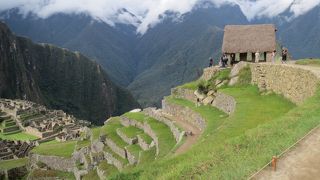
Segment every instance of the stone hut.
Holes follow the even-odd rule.
[[[229,25],[225,26],[224,33],[223,43],[222,48],[222,53],[228,54],[229,60],[232,53],[238,61],[249,61],[256,62],[255,56],[255,52],[259,52],[260,56],[259,61],[264,62],[272,62],[272,53],[276,48],[276,32],[277,30],[273,24],[261,24],[257,25]]]

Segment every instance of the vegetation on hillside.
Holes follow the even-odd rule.
[[[320,67],[320,59],[302,59],[297,61],[294,63],[301,65],[306,65]]]
[[[72,154],[73,153],[77,142],[75,141],[69,141],[63,142],[51,141],[49,142],[43,143],[33,149],[32,152],[37,154],[44,155],[58,156],[63,157],[70,158]]]

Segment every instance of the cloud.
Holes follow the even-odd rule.
[[[199,2],[210,1],[217,6],[221,6],[226,4],[239,5],[245,15],[249,20],[261,17],[273,17],[283,12],[288,9],[296,16],[303,14],[311,9],[320,3],[320,0],[11,0],[0,0],[0,11],[5,11],[13,8],[17,8],[21,14],[26,15],[31,12],[41,18],[46,18],[56,13],[77,14],[85,13],[98,20],[103,21],[113,26],[116,23],[134,24],[137,28],[137,32],[142,34],[146,32],[149,28],[154,26],[162,20],[159,16],[164,16],[167,11],[172,11],[178,16],[191,11]]]

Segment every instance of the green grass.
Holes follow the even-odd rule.
[[[250,68],[250,66],[247,66],[240,70],[239,74],[239,78],[237,84],[237,86],[241,86],[248,85],[251,83],[252,78],[252,74]]]
[[[72,154],[74,151],[77,141],[69,141],[63,142],[51,141],[49,142],[48,142],[41,144],[33,149],[32,152],[37,153],[35,154],[48,155],[57,156],[69,158]]]
[[[96,170],[95,169],[90,171],[89,170],[88,174],[87,174],[84,176],[83,176],[82,180],[96,180],[100,179],[98,175],[97,174]]]
[[[110,176],[111,176],[119,171],[118,170],[115,166],[114,166],[110,164],[107,164],[109,163],[105,160],[103,161],[101,161],[98,166],[99,168],[100,169],[105,171],[105,175]]]
[[[1,139],[12,140],[20,140],[25,141],[30,140],[34,140],[38,139],[38,137],[28,134],[24,132],[20,132],[18,133],[7,135],[6,135],[2,133],[0,133],[0,137]]]
[[[157,177],[157,179],[197,179],[201,178],[206,179],[241,179],[246,177],[252,172],[260,167],[272,157],[273,153],[267,155],[259,153],[261,150],[260,144],[248,145],[252,142],[249,140],[242,141],[241,137],[253,132],[258,133],[265,133],[269,134],[270,129],[261,131],[260,126],[267,126],[268,123],[276,124],[273,121],[286,115],[292,108],[296,109],[295,105],[284,98],[274,94],[263,96],[260,95],[257,87],[250,86],[248,87],[234,87],[221,90],[225,93],[232,95],[237,101],[237,109],[233,115],[226,117],[223,113],[212,107],[206,106],[195,107],[194,103],[185,100],[169,98],[169,102],[186,106],[199,113],[207,120],[207,127],[200,139],[189,151],[184,154],[176,156],[172,158],[162,159],[150,165],[137,168],[129,173],[135,173],[140,172],[140,179],[149,179],[153,177]],[[272,147],[272,141],[278,141],[278,136],[274,137],[270,136],[269,142],[271,142],[262,148],[269,149]],[[282,127],[278,126],[276,130],[270,127],[273,131],[277,131],[280,133],[285,130],[288,126]],[[253,143],[255,138],[259,138],[259,134],[250,134]],[[281,138],[289,139],[292,137],[280,136]],[[265,139],[259,139],[259,143],[263,143]],[[290,129],[289,133],[297,133]],[[255,154],[247,153],[255,150]],[[282,149],[287,146],[282,146],[278,149]],[[238,144],[233,147],[232,143]],[[244,152],[240,156],[239,152]]]
[[[37,178],[43,179],[50,178],[61,179],[70,180],[74,180],[75,178],[73,173],[60,171],[54,170],[44,170],[36,169],[31,172],[30,177],[32,179],[39,179]]]
[[[155,160],[156,148],[157,147],[152,147],[152,148],[146,151],[142,151],[141,153],[140,160],[140,164],[147,164]]]
[[[174,138],[173,135],[168,127],[164,124],[140,112],[136,113],[130,113],[130,112],[123,115],[129,118],[142,122],[147,122],[156,134],[158,138],[159,144],[159,157],[162,157],[169,153],[176,143]]]
[[[9,170],[14,168],[21,167],[26,165],[28,161],[28,158],[19,158],[21,159],[5,160],[1,160],[0,163],[0,170]]]
[[[86,147],[90,145],[90,140],[86,139],[86,140],[79,141],[81,140],[77,141],[77,145],[76,146],[77,150],[82,149],[80,148]]]
[[[147,144],[151,144],[151,143],[153,140],[149,135],[145,134],[140,134],[140,136]]]
[[[138,134],[142,134],[144,133],[141,129],[131,126],[129,127],[125,127],[118,129],[129,138],[133,138],[137,136]]]
[[[92,136],[93,140],[97,140],[99,138],[100,134],[101,127],[96,127],[91,129],[92,131]]]
[[[179,88],[180,87],[181,88],[193,90],[197,90],[199,81],[192,81],[194,82],[190,82],[183,85],[176,87]]]
[[[217,72],[212,78],[212,79],[219,80],[223,80],[221,81],[225,80],[229,80],[230,79],[229,75],[231,71],[231,69],[229,68],[225,68],[227,69],[223,69]]]
[[[136,159],[140,158],[139,157],[139,152],[142,151],[143,151],[139,145],[135,144],[134,145],[130,145],[126,147],[129,152],[134,156],[135,156]]]
[[[297,61],[294,63],[301,65],[306,65],[320,67],[320,59],[302,59]]]

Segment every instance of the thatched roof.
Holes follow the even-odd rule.
[[[222,49],[223,53],[238,53],[255,52],[259,51],[260,52],[271,52],[276,49],[276,41],[275,32],[276,30],[274,25],[270,24],[263,24],[259,25],[229,25],[225,26],[224,32],[224,36]]]

